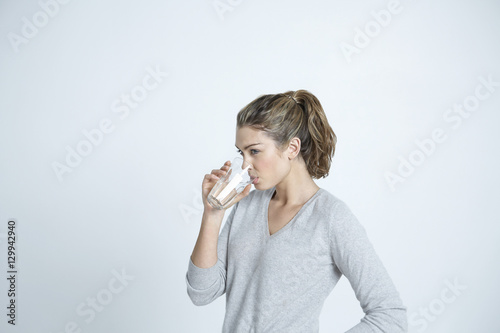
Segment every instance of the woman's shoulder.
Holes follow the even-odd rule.
[[[335,195],[327,189],[323,188],[320,188],[321,193],[320,194],[319,198],[318,198],[320,202],[328,207],[332,208],[340,206],[347,206],[345,202],[337,196]]]
[[[325,188],[321,188],[321,194],[318,199],[317,208],[321,210],[330,217],[333,218],[332,221],[337,221],[340,217],[340,219],[348,217],[351,218],[355,217],[351,209],[347,203],[342,199],[335,195]]]

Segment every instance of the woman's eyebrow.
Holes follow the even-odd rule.
[[[253,143],[255,144],[251,144],[244,148],[244,150],[248,149],[250,147],[255,145],[259,145],[263,143]],[[236,145],[234,146],[239,149]]]

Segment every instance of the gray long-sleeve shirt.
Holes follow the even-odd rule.
[[[266,190],[253,190],[233,207],[219,235],[217,248],[218,262],[208,269],[195,266],[190,258],[186,275],[187,293],[195,305],[206,305],[226,293],[226,310],[222,333],[264,332],[283,333],[319,332],[319,316],[325,300],[343,274],[348,279],[365,314],[358,324],[350,329],[348,333],[369,332],[407,332],[407,313],[393,282],[374,249],[364,228],[344,202],[321,187],[302,207],[292,220],[278,231],[270,235],[268,225],[268,207],[276,187]]]

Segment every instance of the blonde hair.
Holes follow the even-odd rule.
[[[274,141],[277,150],[284,151],[293,137],[298,137],[301,142],[300,155],[304,160],[308,171],[312,178],[318,179],[328,177],[337,139],[336,136],[329,124],[325,113],[319,101],[313,94],[306,90],[299,90],[295,91],[288,91],[284,93],[261,95],[240,110],[237,116],[237,129],[246,126],[263,131]]]

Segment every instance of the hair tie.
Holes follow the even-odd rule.
[[[296,104],[299,104],[297,100],[293,97],[288,95],[286,95],[287,97],[293,99],[294,100]]]

